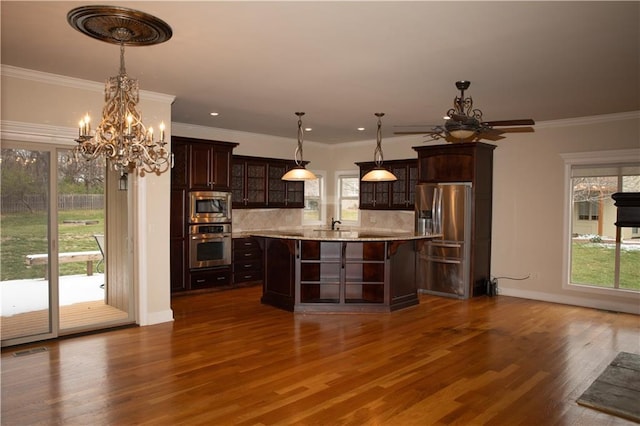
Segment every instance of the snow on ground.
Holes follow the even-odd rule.
[[[0,316],[10,316],[20,313],[48,309],[49,305],[49,281],[42,279],[26,279],[0,282]],[[61,276],[59,280],[59,306],[89,301],[104,300],[105,292],[100,286],[104,281],[104,274],[95,274],[91,276],[83,275]]]

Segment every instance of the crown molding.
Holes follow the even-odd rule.
[[[27,69],[1,64],[0,73],[3,76],[48,84],[100,93],[104,93],[104,83],[100,83],[92,81],[66,76]],[[143,90],[139,90],[140,99],[163,103],[171,105],[175,101],[175,96],[161,93]]]
[[[552,120],[537,122],[535,125],[536,128],[548,128],[565,127],[586,125],[628,120],[640,119],[640,111],[629,111],[627,112],[580,117],[564,119]]]
[[[31,142],[68,145],[74,145],[74,139],[77,137],[78,129],[58,126],[20,122],[14,121],[0,120],[0,140],[9,141]]]

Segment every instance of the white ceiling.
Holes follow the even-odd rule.
[[[536,122],[640,110],[640,2],[502,2],[358,1],[218,2],[214,1],[66,2],[1,1],[1,58],[3,64],[101,82],[118,72],[119,47],[84,36],[66,22],[68,11],[84,4],[114,4],[141,10],[165,20],[173,29],[173,37],[165,43],[149,47],[131,47],[126,50],[127,74],[140,80],[140,89],[175,95],[171,121],[296,138],[296,111],[305,111],[304,125],[314,128],[304,139],[328,144],[375,138],[375,112],[386,112],[383,123],[385,137],[393,133],[395,125],[439,124],[458,93],[453,82],[463,79],[473,82],[467,93],[488,120],[534,118]],[[70,117],[69,125],[74,127],[77,117]],[[356,130],[359,125],[368,128],[364,133]],[[211,118],[211,110],[221,114]]]

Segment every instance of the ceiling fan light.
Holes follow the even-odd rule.
[[[375,182],[396,181],[398,178],[389,171],[382,167],[375,167],[364,175],[361,180],[365,182]]]
[[[465,129],[459,129],[455,130],[451,130],[450,133],[451,136],[457,139],[465,139],[469,138],[475,134],[475,130]]]
[[[301,181],[312,180],[317,179],[316,175],[307,169],[303,166],[296,166],[285,173],[281,178],[282,180],[289,181]]]

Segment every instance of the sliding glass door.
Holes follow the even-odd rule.
[[[56,336],[56,310],[51,308],[57,304],[56,277],[52,272],[55,267],[55,259],[50,255],[56,250],[52,243],[50,223],[55,212],[51,212],[52,150],[15,147],[10,147],[4,142],[0,157],[1,165],[0,192],[2,196],[0,216],[0,316],[0,330],[3,346],[7,343],[15,344],[44,339]]]
[[[0,276],[0,331],[2,346],[6,346],[131,323],[135,322],[129,262],[130,257],[128,240],[128,196],[126,191],[117,191],[119,174],[107,172],[103,161],[70,162],[68,148],[3,141],[1,157]]]

